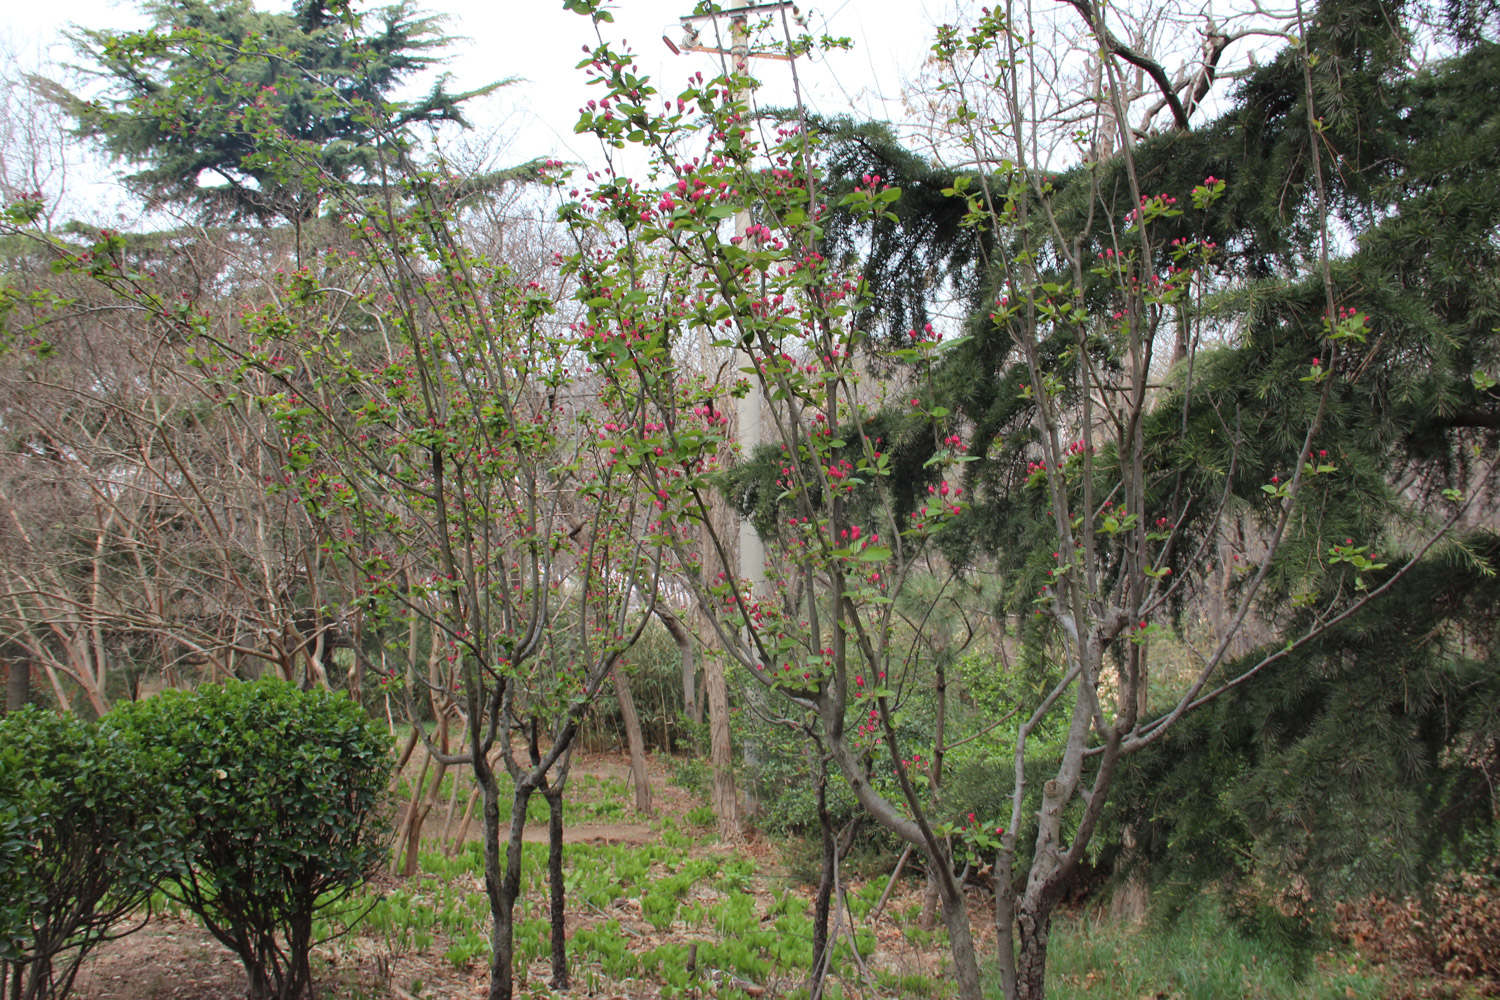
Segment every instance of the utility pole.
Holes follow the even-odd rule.
[[[752,52],[749,43],[749,17],[755,14],[783,12],[794,5],[787,0],[779,0],[697,15],[688,15],[679,19],[686,34],[680,48],[664,35],[663,40],[673,52],[690,51],[731,57],[734,78],[746,76],[750,57],[791,60],[790,54]],[[713,775],[713,804],[721,835],[736,840],[742,833],[742,819],[733,774],[733,762],[728,719],[727,687],[721,662],[709,656],[705,660],[704,688],[710,724],[710,762]],[[750,517],[739,517],[736,576],[749,582],[752,602],[766,597],[764,548]],[[762,441],[760,381],[751,375],[750,389],[736,400],[736,420],[742,458],[748,458]],[[720,17],[730,17],[730,48],[703,43],[699,24],[713,25],[715,43],[719,42],[717,27]],[[754,360],[742,344],[733,348],[736,372],[754,371]],[[742,206],[734,215],[735,235],[741,243],[750,226],[749,210]],[[731,96],[738,100],[742,95],[737,89]]]
[[[687,51],[730,56],[735,78],[746,76],[750,58],[768,58],[791,62],[791,53],[767,52],[752,52],[749,43],[749,18],[754,15],[782,13],[795,7],[789,0],[775,0],[698,15],[687,15],[679,18],[686,35],[680,48],[664,36],[664,41],[673,52]],[[752,601],[765,598],[765,557],[762,542],[750,519],[741,516],[738,526],[738,577],[749,582]],[[758,380],[751,378],[751,390],[737,399],[736,412],[738,434],[742,457],[748,457],[762,443],[761,390]],[[701,37],[700,23],[707,22],[716,26],[720,17],[730,18],[730,45],[728,49],[706,43]],[[742,207],[734,215],[735,235],[741,243],[751,223],[748,208]],[[735,371],[753,370],[754,360],[741,345],[734,350]],[[737,100],[744,95],[736,90],[732,95]]]
[[[750,518],[742,515],[738,527],[738,556],[740,576],[749,582],[751,600],[761,600],[765,595],[765,555],[762,542]],[[737,399],[737,414],[742,460],[749,458],[761,443],[761,392],[759,380],[751,376],[750,389]],[[748,18],[745,13],[734,14],[731,23],[732,57],[737,78],[748,72],[749,44]],[[737,245],[742,245],[750,224],[749,209],[742,204],[733,217]],[[742,344],[735,348],[736,370],[743,372],[754,367],[754,360]],[[742,96],[738,93],[733,93],[736,101]]]

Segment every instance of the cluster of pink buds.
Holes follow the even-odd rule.
[[[963,492],[962,487],[951,486],[948,481],[944,480],[937,486],[928,485],[928,491],[929,495],[934,495],[945,498],[951,494],[956,497],[961,497]]]
[[[710,405],[702,405],[694,408],[693,414],[703,420],[708,426],[727,425],[728,421],[727,415]]]
[[[1176,204],[1177,198],[1166,194],[1151,196],[1141,195],[1139,207],[1131,211],[1125,218],[1127,224],[1133,223],[1143,216],[1147,208],[1155,206],[1164,209]]]

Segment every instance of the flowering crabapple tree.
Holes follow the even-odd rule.
[[[1164,445],[1174,426],[1216,417],[1199,396],[1200,348],[1213,337],[1216,246],[1204,223],[1229,181],[1211,174],[1166,191],[1143,188],[1123,107],[1097,117],[1120,134],[1094,147],[1119,149],[1109,162],[1053,178],[1037,136],[1058,131],[1027,117],[1026,26],[987,9],[969,30],[940,30],[935,61],[945,74],[953,138],[983,170],[956,177],[948,193],[967,208],[966,225],[985,229],[992,303],[978,321],[1014,386],[1013,420],[981,439],[936,400],[916,390],[905,405],[924,417],[933,442],[916,502],[907,502],[882,433],[881,389],[858,361],[871,340],[851,319],[875,298],[858,273],[823,255],[825,227],[834,209],[872,229],[886,219],[901,193],[870,173],[830,202],[831,179],[819,176],[817,140],[799,121],[776,128],[752,120],[744,95],[754,83],[734,67],[664,98],[623,51],[601,40],[583,64],[601,90],[578,123],[609,151],[632,145],[650,153],[650,170],[639,181],[610,166],[574,189],[564,217],[584,231],[606,223],[611,237],[571,260],[588,312],[580,335],[619,408],[635,416],[608,441],[657,499],[653,539],[675,551],[725,649],[748,676],[812,717],[819,740],[869,816],[922,850],[937,879],[961,996],[980,996],[976,956],[945,833],[960,832],[993,861],[999,965],[1007,997],[1043,996],[1051,915],[1094,838],[1121,757],[1158,739],[1181,717],[1342,621],[1395,581],[1368,544],[1333,528],[1338,463],[1316,444],[1340,378],[1356,377],[1369,319],[1338,292],[1327,254],[1327,200],[1311,131],[1310,216],[1325,236],[1308,281],[1322,301],[1317,358],[1298,385],[1279,471],[1268,474],[1250,512],[1261,522],[1260,561],[1245,568],[1224,626],[1201,651],[1186,677],[1152,678],[1151,645],[1200,587],[1225,525],[1246,513],[1231,502],[1245,442],[1233,414],[1217,414],[1222,445],[1207,469]],[[1022,565],[1015,582],[1037,575],[1021,637],[1044,668],[1044,685],[1014,723],[1008,814],[944,830],[928,807],[921,756],[901,746],[895,714],[917,678],[897,646],[894,610],[974,500],[962,493],[963,463],[1014,460],[1010,498],[1031,524],[1020,553],[970,553],[971,562]],[[758,394],[769,415],[771,475],[735,479],[743,509],[757,508],[769,563],[766,590],[708,573],[686,530],[707,523],[708,492],[725,484],[702,461],[722,437],[723,401],[680,372],[679,352],[700,329],[740,356],[741,392]],[[1262,595],[1299,577],[1332,585],[1302,593],[1313,612],[1287,643],[1224,677],[1228,653]],[[939,346],[920,334],[897,354],[916,384],[963,344]],[[1122,101],[1118,45],[1092,21],[1105,101]],[[1045,781],[1029,765],[1045,732],[1056,758]],[[996,88],[1000,119],[979,115],[976,88]],[[606,22],[600,6],[579,0],[567,6]],[[733,543],[707,530],[722,565]],[[749,220],[728,235],[726,221],[743,211]]]
[[[963,510],[962,488],[944,481],[915,510],[900,509],[885,441],[875,421],[879,389],[859,361],[866,336],[849,321],[868,295],[858,275],[820,253],[822,216],[815,136],[793,121],[763,139],[749,112],[750,77],[730,67],[713,79],[698,73],[678,95],[663,98],[626,53],[601,37],[584,64],[600,95],[582,111],[578,129],[598,136],[609,165],[578,183],[557,179],[569,196],[562,215],[580,236],[580,249],[566,262],[586,310],[577,339],[603,380],[611,408],[627,418],[601,428],[598,445],[648,491],[656,511],[649,540],[670,550],[724,650],[743,673],[810,724],[818,743],[871,817],[925,854],[935,878],[964,997],[979,996],[978,965],[961,887],[953,872],[950,832],[933,817],[923,750],[906,745],[897,731],[897,714],[926,682],[908,645],[899,642],[898,604],[912,578],[928,572],[929,541]],[[740,378],[728,395],[756,394],[765,409],[769,441],[760,455],[773,470],[765,482],[739,481],[743,509],[757,509],[768,562],[763,590],[712,568],[733,565],[734,542],[711,516],[714,494],[726,484],[711,462],[730,432],[726,411],[734,404],[709,381],[690,374],[686,358],[704,330],[720,352],[740,351]],[[942,409],[915,400],[916,418],[942,454],[934,468],[957,467],[961,443]],[[842,200],[842,208],[871,222],[881,218],[900,193],[872,176]],[[638,182],[613,166],[616,151],[629,145],[650,156],[649,174]],[[942,348],[937,337],[919,336],[898,355],[920,372]],[[568,6],[605,24],[608,11],[582,0]],[[727,224],[740,211],[749,216],[732,236]]]
[[[623,467],[601,460],[584,429],[605,421],[598,392],[556,312],[556,293],[473,250],[460,204],[468,181],[442,167],[424,168],[408,136],[375,106],[329,89],[318,96],[370,124],[375,185],[350,182],[326,166],[319,144],[290,132],[272,115],[246,114],[259,165],[287,189],[315,190],[331,215],[300,229],[299,263],[236,288],[234,310],[162,295],[154,275],[133,266],[126,247],[101,281],[156,320],[166,345],[190,360],[222,405],[264,417],[262,447],[280,463],[266,490],[292,499],[314,529],[318,558],[349,576],[348,590],[385,665],[384,685],[401,695],[425,740],[417,698],[424,695],[436,716],[460,718],[466,737],[458,746],[428,742],[439,764],[469,766],[482,796],[486,892],[493,920],[490,997],[513,995],[513,911],[519,894],[522,835],[531,797],[542,794],[549,813],[553,985],[566,988],[562,806],[575,737],[593,701],[652,613],[660,558],[636,523],[640,492]],[[201,54],[217,88],[256,108],[254,87],[214,60],[219,43],[207,38]]]
[[[562,869],[562,799],[578,727],[621,656],[639,635],[652,608],[660,559],[635,525],[638,492],[623,468],[604,460],[579,430],[604,421],[573,344],[555,324],[553,294],[464,248],[448,196],[461,178],[417,171],[402,161],[403,183],[382,201],[355,199],[343,206],[356,250],[284,276],[270,304],[239,317],[251,343],[235,378],[277,417],[288,448],[285,483],[326,527],[324,546],[357,570],[366,611],[408,653],[419,646],[401,639],[410,629],[425,632],[431,653],[425,668],[413,657],[392,677],[416,717],[415,690],[449,703],[467,728],[467,751],[431,747],[439,762],[469,764],[482,793],[487,888],[493,921],[490,997],[512,995],[512,914],[520,888],[521,840],[530,798],[540,792],[549,806],[553,986],[567,986]],[[511,784],[507,834],[501,858],[501,785],[493,761],[497,757]]]

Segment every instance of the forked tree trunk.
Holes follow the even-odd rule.
[[[1084,736],[1089,732],[1091,712],[1088,699],[1080,694],[1075,702],[1069,739],[1056,776],[1042,784],[1036,841],[1024,892],[1017,895],[1011,885],[1012,835],[1008,833],[996,865],[996,923],[1001,949],[1010,939],[1008,915],[1013,913],[1015,938],[1014,989],[1006,1000],[1040,1000],[1044,997],[1047,954],[1053,914],[1089,843],[1108,797],[1121,748],[1120,729],[1109,731],[1088,789],[1081,793]],[[1064,847],[1063,826],[1068,804],[1081,794],[1086,805]],[[1137,675],[1127,670],[1127,686],[1120,696],[1126,707],[1119,722],[1122,727],[1133,726],[1135,698],[1128,681]],[[1092,660],[1098,677],[1098,656]],[[1008,974],[1002,957],[1002,976]]]
[[[397,856],[392,858],[392,872],[407,877],[415,875],[418,869],[421,838],[425,822],[437,800],[448,766],[441,757],[436,756],[424,745],[427,755],[413,788],[402,827],[398,834]],[[436,737],[439,751],[446,756],[450,751],[448,716],[439,714]],[[430,767],[432,771],[431,782],[427,781]]]
[[[514,790],[504,865],[500,862],[498,793],[493,773],[485,764],[489,779],[484,785],[484,803],[483,812],[485,831],[486,885],[493,923],[491,939],[491,974],[488,1000],[511,1000],[513,992],[514,942],[513,937],[515,903],[519,896],[523,838],[527,808],[533,789],[523,783],[517,784]],[[476,754],[475,761],[483,759],[482,755]]]
[[[406,853],[402,874],[409,877],[416,874],[418,869],[421,840],[425,822],[437,800],[448,765],[439,759],[434,768],[432,778],[409,820],[406,839]]]
[[[495,771],[488,757],[488,747],[480,727],[479,713],[475,712],[468,719],[471,766],[482,797],[481,813],[483,826],[486,895],[492,919],[489,1000],[511,1000],[513,991],[514,942],[513,937],[514,907],[519,896],[523,838],[527,807],[534,787],[521,780],[514,785],[505,855],[502,863],[500,840],[499,790]]]
[[[945,842],[926,825],[923,804],[909,782],[902,778],[903,796],[917,819],[910,819],[872,788],[868,775],[868,764],[842,737],[843,704],[836,699],[820,696],[818,707],[821,731],[828,744],[829,751],[855,796],[868,816],[921,851],[930,871],[937,877],[940,901],[960,1000],[982,1000],[978,964],[963,890],[952,870],[952,859]]]
[[[410,834],[415,816],[419,808],[421,796],[433,757],[429,751],[424,758],[417,778],[410,793],[397,830],[395,853],[391,859],[391,875],[414,875],[415,861],[411,849],[411,838]],[[403,865],[403,856],[407,859]]]

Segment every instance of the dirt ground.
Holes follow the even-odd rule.
[[[79,1000],[242,1000],[246,993],[247,979],[237,959],[193,919],[164,916],[154,918],[140,930],[96,948],[79,972],[72,995]],[[419,959],[402,958],[400,969],[391,968],[388,958],[365,951],[357,941],[321,947],[315,952],[315,976],[321,996],[409,999],[410,994],[392,984],[420,979],[429,984],[423,997],[483,997],[486,980],[482,968],[467,982],[456,981],[455,971],[438,957],[430,959],[431,968],[423,968]],[[626,818],[616,822],[585,822],[565,827],[565,840],[570,843],[617,844],[650,844],[657,837],[650,824]],[[654,809],[658,815],[681,816],[698,803],[687,792],[669,783],[666,761],[652,759],[650,773]],[[614,755],[586,755],[575,759],[574,774],[629,780],[628,758]],[[546,824],[532,824],[525,833],[527,842],[546,842]],[[737,852],[769,853],[764,843],[735,846]],[[628,816],[633,812],[633,798],[625,804]],[[471,838],[478,835],[478,823],[470,831]]]
[[[79,972],[72,995],[89,1000],[237,1000],[245,996],[247,980],[239,961],[195,922],[161,916],[134,933],[97,948]]]

